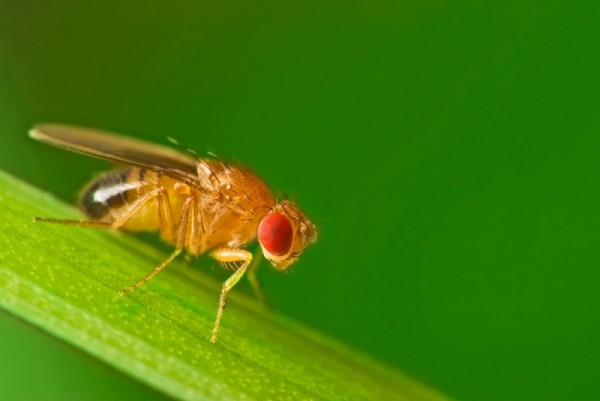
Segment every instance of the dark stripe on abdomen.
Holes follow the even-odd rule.
[[[123,206],[127,203],[127,192],[140,186],[140,181],[136,180],[132,183],[129,178],[132,173],[132,168],[127,168],[109,172],[104,174],[99,177],[83,190],[80,199],[80,207],[90,218],[96,220],[101,219],[110,213],[111,209],[117,209]]]

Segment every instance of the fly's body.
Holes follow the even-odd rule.
[[[88,185],[81,193],[80,206],[89,219],[80,221],[45,218],[33,218],[38,221],[130,231],[157,231],[163,240],[176,245],[173,253],[146,276],[120,293],[124,295],[147,281],[159,272],[183,250],[194,256],[207,252],[218,261],[227,266],[234,266],[236,270],[223,286],[211,341],[215,342],[228,292],[247,271],[252,284],[257,287],[252,255],[242,247],[257,238],[265,257],[278,269],[285,269],[296,261],[307,245],[316,240],[316,228],[295,205],[287,201],[277,201],[265,183],[248,168],[211,159],[197,159],[164,147],[99,131],[76,127],[46,124],[35,127],[30,133],[33,138],[62,148],[126,165],[102,175]]]
[[[239,248],[256,239],[258,225],[263,217],[274,207],[276,202],[270,191],[259,178],[249,171],[244,171],[237,167],[227,166],[218,162],[203,160],[200,165],[206,170],[203,191],[168,176],[145,168],[131,167],[111,171],[100,176],[82,191],[80,202],[80,207],[91,220],[112,224],[130,208],[153,191],[162,191],[170,207],[174,226],[180,225],[186,199],[192,198],[197,207],[197,213],[189,218],[194,231],[185,237],[184,248],[190,255],[196,256],[216,247],[221,246]],[[158,231],[163,240],[170,243],[176,243],[175,231],[161,223],[158,202],[147,202],[119,228],[126,231]]]

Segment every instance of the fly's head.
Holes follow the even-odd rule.
[[[274,267],[280,270],[284,270],[294,263],[299,257],[308,245],[315,242],[317,238],[317,233],[315,225],[293,204],[286,201],[277,204],[274,209],[267,214],[260,222],[258,228],[258,241],[262,249],[264,255],[271,263]]]

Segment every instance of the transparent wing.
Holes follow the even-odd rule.
[[[35,126],[29,133],[30,137],[45,143],[79,153],[114,162],[142,167],[157,171],[193,186],[199,188],[197,165],[197,160],[189,156],[166,147],[127,137],[93,129],[59,124],[41,124]]]

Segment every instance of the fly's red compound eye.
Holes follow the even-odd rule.
[[[291,247],[293,236],[293,229],[291,223],[287,217],[277,212],[273,212],[263,218],[258,227],[258,237],[259,241],[266,251],[277,256],[282,256],[288,253]]]

